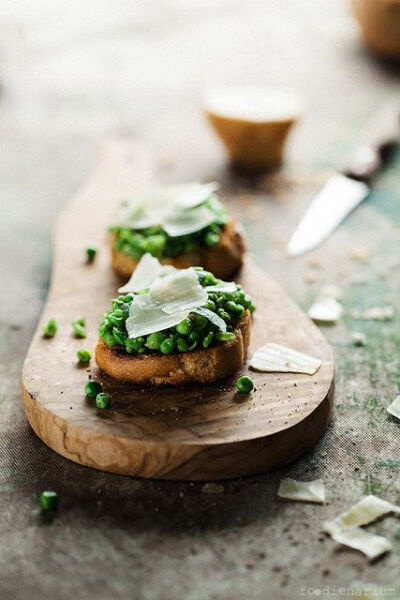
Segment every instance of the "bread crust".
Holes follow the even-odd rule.
[[[98,342],[95,351],[95,356],[98,367],[105,373],[115,379],[122,381],[145,385],[161,385],[168,384],[176,386],[195,382],[202,383],[208,383],[232,374],[244,364],[250,339],[251,314],[247,309],[236,326],[235,331],[236,335],[235,339],[206,348],[184,353],[178,352],[170,355],[148,354],[132,356],[122,351],[108,347],[101,338]]]
[[[187,268],[191,266],[201,266],[210,271],[217,277],[222,279],[226,279],[232,276],[243,264],[243,257],[245,250],[245,245],[243,233],[241,226],[235,219],[231,219],[222,230],[219,242],[215,247],[200,247],[198,252],[184,254],[173,258],[160,258],[161,264],[170,264],[177,268]],[[130,277],[139,262],[128,255],[121,252],[114,247],[115,234],[111,234],[111,247],[112,265],[119,274],[125,278]]]

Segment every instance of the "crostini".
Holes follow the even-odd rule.
[[[172,186],[154,188],[133,198],[124,204],[115,222],[110,228],[110,239],[113,268],[123,277],[130,277],[142,256],[148,252],[157,258],[164,264],[170,264],[177,268],[185,268],[198,265],[224,279],[231,277],[242,265],[245,246],[242,229],[237,221],[230,217],[218,198],[217,193],[218,185],[214,183],[203,184],[197,183],[191,183]]]
[[[102,371],[116,379],[137,384],[161,385],[165,384],[180,385],[192,382],[207,383],[232,374],[243,365],[250,339],[251,315],[255,308],[251,298],[241,287],[233,282],[222,281],[201,267],[195,267],[179,270],[170,265],[164,265],[147,253],[139,262],[137,268],[126,285],[119,289],[120,296],[112,300],[111,309],[104,315],[99,328],[99,338],[95,354],[97,364]]]

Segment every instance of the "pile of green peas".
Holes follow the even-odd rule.
[[[141,258],[144,254],[149,253],[157,258],[166,257],[175,257],[183,254],[195,252],[199,247],[203,246],[212,247],[218,244],[222,230],[228,221],[228,216],[225,210],[216,198],[208,200],[205,204],[215,213],[215,221],[205,228],[192,234],[176,237],[171,237],[160,227],[151,227],[139,230],[134,230],[122,227],[113,227],[109,230],[115,234],[116,238],[114,242],[114,247],[119,251],[137,260]]]
[[[235,338],[234,328],[236,324],[246,309],[254,311],[255,307],[250,296],[243,291],[240,285],[236,285],[236,291],[231,293],[215,292],[210,292],[205,307],[223,319],[227,325],[227,332],[222,332],[208,319],[204,316],[193,313],[173,327],[141,337],[129,338],[125,324],[134,295],[130,294],[113,299],[111,303],[112,308],[104,316],[100,324],[99,335],[108,346],[117,349],[121,349],[129,354],[138,355],[149,353],[159,353],[167,355],[176,352],[187,352],[199,348],[208,348],[213,342],[224,342]],[[212,273],[205,271],[199,267],[195,267],[199,281],[202,286],[215,285],[220,282]]]

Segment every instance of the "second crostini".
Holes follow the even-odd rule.
[[[218,185],[214,183],[202,184],[196,182],[166,187],[156,187],[134,197],[124,204],[114,223],[110,228],[110,237],[113,267],[122,277],[130,277],[142,256],[147,253],[159,259],[161,263],[172,265],[178,269],[198,265],[224,279],[231,277],[242,266],[245,247],[243,234],[240,224],[234,219],[230,217],[217,196]]]

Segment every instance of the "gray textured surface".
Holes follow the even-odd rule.
[[[23,413],[19,389],[20,368],[48,288],[50,259],[49,230],[58,210],[86,176],[95,141],[112,134],[136,134],[153,144],[162,179],[219,178],[232,209],[242,215],[256,258],[305,307],[325,283],[342,287],[346,309],[397,303],[399,295],[400,156],[394,157],[372,196],[327,243],[309,257],[290,262],[285,258],[283,247],[310,196],[349,149],[364,120],[378,103],[399,89],[399,71],[370,58],[357,43],[357,33],[342,3],[332,0],[245,2],[236,1],[44,2],[31,3],[16,2],[3,4],[0,25],[1,48],[0,161],[2,219],[0,225],[2,302],[0,306],[1,398],[0,427],[0,599],[85,598],[175,600],[301,598],[303,586],[331,586],[331,597],[340,586],[356,589],[359,583],[392,587],[399,580],[400,522],[390,518],[370,528],[388,535],[394,544],[393,552],[371,566],[360,554],[339,548],[320,533],[320,523],[357,500],[363,493],[373,491],[389,500],[400,502],[399,424],[384,412],[399,386],[399,321],[358,323],[347,317],[325,332],[334,348],[337,362],[336,413],[328,434],[308,457],[280,473],[223,484],[222,494],[203,493],[201,484],[142,481],[95,472],[71,463],[50,452],[30,431]],[[305,94],[308,113],[291,138],[286,166],[279,174],[249,182],[228,172],[220,147],[203,122],[198,103],[202,87],[220,81],[243,80],[288,86]],[[280,502],[275,497],[277,482],[284,475],[307,479],[324,478],[330,503],[323,507]],[[38,510],[38,495],[43,488],[55,488],[61,496],[60,510],[52,522],[44,521]],[[367,347],[355,349],[349,341],[353,329],[367,332]]]

